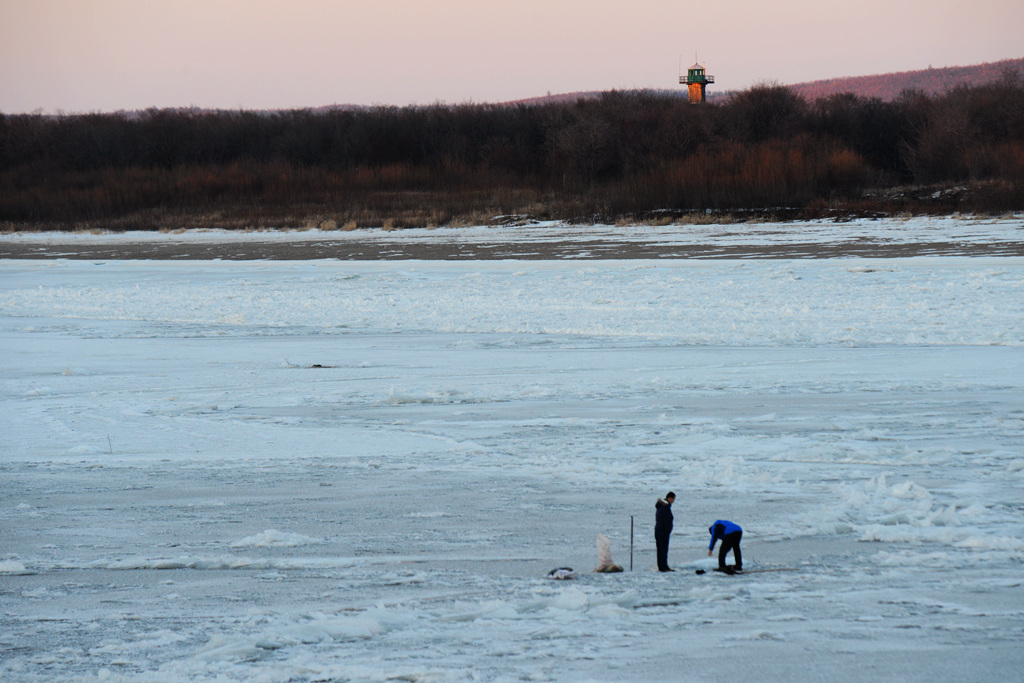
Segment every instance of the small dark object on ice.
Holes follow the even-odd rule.
[[[695,572],[696,575],[702,575],[706,573],[705,570],[701,569],[697,569]]]

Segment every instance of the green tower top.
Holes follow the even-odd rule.
[[[703,84],[714,83],[714,76],[710,76],[706,75],[706,67],[698,63],[689,68],[685,81],[682,77],[679,82],[687,84]]]

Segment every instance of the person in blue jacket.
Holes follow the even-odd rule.
[[[742,559],[740,547],[740,543],[742,536],[742,528],[728,520],[716,520],[709,528],[711,539],[709,546],[708,556],[711,557],[717,540],[722,540],[718,558],[718,571],[728,571],[725,562],[727,553],[732,550],[734,556],[735,564],[733,571],[742,571]]]
[[[671,506],[675,499],[675,494],[669,491],[664,500],[659,498],[656,503],[656,514],[655,537],[656,541],[658,570],[662,572],[675,571],[668,567],[668,559],[669,538],[673,528],[673,517]]]

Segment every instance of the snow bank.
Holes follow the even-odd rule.
[[[1018,553],[1024,549],[1024,540],[992,534],[990,530],[1011,522],[1015,515],[1011,512],[991,508],[977,503],[959,502],[941,502],[925,488],[909,480],[890,485],[886,473],[865,481],[842,487],[838,503],[801,517],[798,534],[821,535],[856,533],[861,541],[889,543],[919,543],[940,544],[962,549],[997,550]]]
[[[117,559],[99,559],[83,565],[63,561],[59,566],[64,569],[79,568],[102,569],[125,571],[148,569],[163,570],[188,569],[214,571],[219,570],[269,570],[342,569],[366,562],[357,558],[291,557],[202,556],[192,555],[183,555],[173,558],[132,557]]]

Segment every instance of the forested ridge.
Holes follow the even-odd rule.
[[[161,229],[196,227],[405,227],[489,222],[499,216],[592,220],[754,212],[761,216],[838,215],[861,212],[958,211],[997,212],[1024,209],[1024,82],[1010,71],[994,82],[957,87],[937,96],[909,89],[890,101],[844,93],[808,101],[782,85],[758,85],[722,101],[695,106],[672,94],[642,91],[613,91],[594,98],[538,104],[383,107],[354,110],[256,112],[246,111],[150,110],[134,114],[0,115],[0,220],[6,229],[62,228]]]

